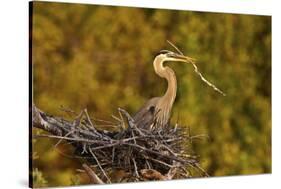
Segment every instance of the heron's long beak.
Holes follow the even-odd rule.
[[[180,61],[190,63],[195,63],[195,59],[194,59],[190,57],[174,53],[170,54],[168,54],[168,57],[174,59],[176,61]]]

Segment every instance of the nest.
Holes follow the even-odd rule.
[[[198,158],[191,150],[192,137],[189,132],[185,131],[189,129],[181,129],[181,127],[168,125],[164,127],[156,127],[153,129],[144,129],[135,125],[132,118],[125,110],[118,108],[120,117],[114,117],[117,122],[113,124],[119,129],[112,131],[98,129],[98,124],[88,115],[87,110],[82,111],[73,121],[68,121],[64,119],[52,117],[47,115],[38,109],[32,109],[36,112],[33,115],[33,126],[39,127],[43,125],[48,126],[49,131],[55,135],[40,135],[54,138],[58,138],[60,143],[63,140],[73,145],[75,149],[74,156],[86,160],[94,169],[98,176],[102,180],[107,183],[113,182],[111,176],[112,172],[119,170],[123,170],[124,175],[118,182],[123,182],[147,180],[167,180],[177,178],[188,178],[196,174],[200,176],[207,176],[207,173],[200,167]]]

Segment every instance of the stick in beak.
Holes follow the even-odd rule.
[[[178,59],[184,61],[188,63],[191,63],[193,67],[196,74],[199,75],[200,79],[204,82],[209,86],[213,88],[216,91],[224,96],[226,96],[227,95],[213,84],[203,77],[203,75],[199,71],[196,65],[195,64],[195,59],[192,58],[187,56],[184,56],[182,52],[172,43],[168,40],[167,41],[172,47],[176,49],[176,50],[179,54],[174,53],[169,55],[170,57]]]
[[[178,56],[173,58],[178,58],[184,60],[188,61],[186,62],[189,63],[195,63],[196,60],[190,57],[186,56],[181,52],[183,51],[178,50],[180,49],[176,47],[173,43],[168,40],[166,41],[180,54],[176,54],[176,53],[174,54]]]
[[[169,53],[168,56],[172,58],[176,59],[189,63],[195,63],[195,59],[194,59],[190,57],[175,53]]]

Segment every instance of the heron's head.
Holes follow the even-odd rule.
[[[193,58],[180,54],[167,50],[162,50],[157,54],[156,58],[160,58],[163,61],[174,61],[183,62],[192,63],[190,62],[194,63],[195,60]]]

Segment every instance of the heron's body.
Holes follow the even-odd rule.
[[[181,61],[185,62],[187,61],[186,57],[181,57],[183,56],[177,55],[182,59],[177,59],[167,58],[167,56],[163,54],[159,54],[155,59],[153,63],[154,69],[157,75],[167,80],[168,85],[167,89],[165,93],[162,97],[155,97],[146,102],[142,108],[134,115],[134,119],[137,126],[142,128],[163,127],[169,123],[171,112],[172,107],[176,97],[177,87],[177,82],[175,74],[173,70],[167,66],[162,65],[166,61]]]
[[[148,128],[152,126],[154,122],[155,112],[156,106],[160,98],[161,97],[155,97],[153,98],[152,98],[145,103],[138,112],[134,115],[133,119],[135,120],[135,124],[139,127],[146,128]]]

